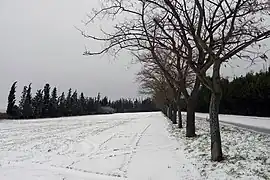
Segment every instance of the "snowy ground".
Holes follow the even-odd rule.
[[[260,117],[246,116],[228,115],[220,114],[219,117],[220,121],[226,123],[231,123],[235,124],[244,125],[248,126],[261,128],[265,129],[269,129],[270,131],[270,118],[266,117]],[[207,118],[209,117],[209,114],[207,113],[196,113],[196,117]]]
[[[114,180],[128,179],[135,180],[155,180],[204,179],[199,172],[186,157],[184,152],[184,148],[167,130],[168,126],[168,122],[161,113],[140,113],[136,114],[116,114],[112,115],[76,117],[54,119],[38,120],[16,121],[0,121],[0,180],[14,180],[23,178],[29,180],[68,180],[72,179],[77,180]]]
[[[220,163],[210,162],[210,148],[209,123],[203,118],[197,118],[197,137],[190,139],[185,138],[185,129],[178,129],[176,125],[172,125],[161,113],[134,113],[129,114],[120,114],[96,116],[75,117],[54,119],[19,121],[0,121],[0,180],[15,180],[19,179],[36,180],[109,180],[168,180],[233,179],[270,179],[270,136],[248,131],[232,126],[221,126],[221,130],[225,160]]]
[[[234,179],[250,180],[259,179],[270,179],[270,135],[255,132],[243,129],[243,128],[234,126],[221,124],[221,133],[223,153],[225,160],[220,163],[209,161],[210,157],[210,149],[209,122],[207,122],[205,117],[201,118],[196,115],[196,131],[197,137],[189,139],[185,138],[185,129],[178,129],[176,125],[169,124],[169,132],[180,141],[184,143],[185,153],[189,160],[194,163],[195,167],[200,171],[202,177],[209,179],[217,179],[221,180]],[[233,117],[231,118],[237,119],[237,117]],[[250,116],[245,118],[251,118]]]

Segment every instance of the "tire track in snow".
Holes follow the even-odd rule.
[[[77,122],[74,127],[67,127],[69,124],[65,126],[62,125],[60,129],[54,129],[57,127],[53,127],[51,131],[43,132],[48,129],[51,125],[45,127],[41,126],[37,129],[29,129],[25,135],[21,135],[23,140],[19,143],[13,142],[9,144],[6,143],[4,144],[1,143],[1,149],[2,149],[8,152],[8,154],[0,154],[0,158],[3,163],[17,162],[21,162],[26,161],[32,159],[34,160],[37,156],[47,159],[45,162],[49,162],[52,156],[57,155],[66,154],[72,152],[75,143],[79,142],[71,138],[74,137],[79,137],[79,141],[80,140],[89,135],[89,132],[93,131],[93,126],[89,125],[90,126],[79,126]],[[19,154],[18,157],[16,154],[16,159],[10,159],[8,158],[10,153]],[[17,127],[13,129],[10,127],[10,131],[18,131]],[[76,135],[83,132],[83,135]],[[30,136],[28,135],[34,132],[34,134]],[[8,161],[4,159],[9,159]],[[16,138],[18,135],[14,137]],[[27,138],[27,136],[31,138]]]
[[[94,147],[93,151],[88,155],[87,156],[89,160],[94,158],[97,153],[100,152],[101,147],[108,142],[114,138],[118,133],[116,133],[112,135],[107,138],[103,142],[98,145],[95,145],[95,143],[92,143]],[[102,128],[98,128],[91,132],[90,134],[93,135],[97,135],[102,133],[103,132],[113,128],[116,128],[127,123],[129,123],[132,121],[122,121],[122,122],[114,124],[108,127]],[[74,161],[70,164],[65,167],[67,168],[73,168],[71,167],[85,159],[85,157],[82,157],[80,158],[75,161]]]
[[[56,126],[50,127],[53,125],[45,126],[47,127],[42,126],[37,129],[26,128],[20,129],[16,127],[15,129],[10,128],[9,131],[10,133],[14,132],[15,133],[13,136],[13,140],[11,143],[10,140],[2,141],[1,142],[1,149],[8,150],[16,149],[20,149],[20,147],[24,147],[29,144],[33,145],[34,143],[35,145],[34,146],[41,144],[44,144],[44,138],[47,142],[48,141],[65,137],[73,132],[81,132],[83,127],[86,131],[88,131],[87,135],[89,135],[89,130],[89,129],[93,128],[93,124],[87,124],[90,126],[85,127],[85,128],[79,123],[75,123],[77,124],[72,124],[72,127],[67,128],[67,124],[66,126],[61,125],[59,129],[59,126],[54,127]],[[101,131],[97,128],[91,131],[90,132],[94,132],[92,133],[96,134],[95,131]],[[28,135],[31,134],[31,138],[25,138],[25,135]],[[38,142],[39,140],[40,142],[35,144],[35,143],[32,142]],[[110,123],[105,122],[108,124]],[[96,125],[99,124],[98,122]],[[16,133],[19,132],[21,133]]]
[[[143,136],[147,130],[151,125],[150,123],[149,125],[148,125],[144,128],[142,132],[137,135],[137,138],[134,144],[131,148],[131,152],[128,154],[127,154],[124,156],[124,160],[119,169],[119,171],[123,172],[125,178],[127,178],[127,170],[129,166],[129,165],[131,162],[134,155],[137,151],[137,148]]]
[[[96,172],[88,170],[77,168],[71,167],[67,167],[52,165],[45,165],[41,163],[37,162],[32,162],[33,166],[31,167],[31,171],[40,170],[44,170],[52,172],[56,172],[59,174],[61,174],[61,172],[68,173],[68,174],[73,173],[75,174],[80,173],[91,176],[88,177],[92,179],[92,177],[91,175],[96,175],[105,177],[110,178],[121,178],[121,176],[117,174],[112,173],[108,173]],[[24,169],[26,166],[22,163],[18,162],[13,164],[13,167]]]
[[[35,126],[35,128],[30,128],[22,127],[22,131],[19,127],[10,127],[9,130],[13,132],[13,137],[8,139],[8,141],[4,142],[0,142],[4,147],[2,145],[3,150],[8,151],[12,149],[16,150],[12,154],[20,153],[21,158],[17,157],[14,159],[10,159],[8,154],[0,153],[0,158],[2,157],[6,159],[1,162],[5,162],[14,164],[19,163],[28,163],[27,160],[31,160],[31,163],[36,163],[42,165],[49,165],[54,163],[54,158],[58,158],[55,156],[62,156],[63,158],[67,155],[72,158],[74,157],[76,161],[69,165],[62,164],[62,168],[69,169],[76,169],[76,167],[70,167],[73,165],[87,158],[87,154],[80,153],[81,151],[80,149],[76,149],[75,145],[78,143],[82,143],[82,146],[85,146],[87,150],[91,149],[91,153],[91,157],[101,151],[101,147],[108,143],[108,142],[116,137],[120,132],[114,131],[118,133],[116,133],[106,138],[103,142],[98,145],[95,143],[91,142],[91,137],[89,141],[87,137],[97,136],[108,130],[113,129],[131,122],[133,121],[129,119],[127,120],[115,121],[105,122],[107,123],[102,122],[102,126],[98,127],[99,123],[82,123],[76,122],[73,124],[70,123],[59,126],[55,124],[52,125],[48,120],[48,124],[42,124],[39,126]],[[94,172],[88,171],[90,173],[107,175],[117,177],[119,177],[119,174]],[[76,170],[82,171],[86,171],[88,170],[78,169]],[[9,141],[15,138],[14,142]],[[81,157],[75,156],[79,154]]]
[[[72,128],[67,128],[69,129],[64,128],[60,129],[54,129],[50,131],[46,132],[40,132],[38,131],[31,135],[31,138],[26,138],[25,135],[26,134],[32,133],[31,131],[25,132],[25,134],[22,133],[17,135],[14,137],[13,138],[13,142],[9,143],[10,142],[1,143],[1,150],[4,149],[8,149],[8,151],[14,150],[21,149],[21,147],[25,147],[29,144],[36,146],[37,145],[44,145],[44,138],[46,141],[47,142],[60,137],[63,137],[63,134],[72,131],[78,131],[76,130],[82,128],[80,127],[73,128],[75,127]],[[14,131],[18,131],[20,130],[14,129],[12,130]],[[35,143],[35,142],[39,142],[40,143]],[[15,138],[17,137],[21,137],[19,138]]]

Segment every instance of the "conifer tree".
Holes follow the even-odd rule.
[[[24,105],[26,97],[27,91],[27,86],[24,86],[22,93],[21,98],[19,102],[19,108],[21,112],[22,112]]]
[[[17,80],[16,83],[15,81],[11,87],[8,98],[8,104],[6,112],[9,116],[14,117],[16,114],[14,107],[15,107],[16,98],[15,94],[16,92],[16,88]]]
[[[77,91],[74,91],[71,98],[72,110],[72,115],[76,116],[77,115],[79,114],[79,110],[78,99]]]
[[[50,99],[50,85],[48,84],[47,83],[44,87],[43,94],[44,92],[43,104],[44,104],[42,112],[43,117],[49,117],[49,113]]]
[[[43,93],[41,89],[39,90],[37,90],[35,97],[33,99],[33,113],[35,118],[41,118],[42,116],[42,110],[44,105],[43,102]]]
[[[57,95],[57,89],[58,88],[54,87],[51,95],[49,109],[49,113],[51,117],[56,117],[57,115],[58,102],[57,99],[58,98]]]
[[[95,100],[95,109],[96,113],[100,113],[100,108],[101,104],[100,103],[101,97],[100,93],[98,93],[97,98]]]
[[[101,106],[107,106],[108,104],[108,98],[105,96],[101,101]]]
[[[81,93],[79,101],[80,115],[86,115],[87,113],[86,100],[83,93]]]
[[[68,94],[66,100],[67,115],[70,116],[72,115],[72,102],[71,98],[72,94],[72,89],[70,88],[68,92]]]
[[[67,112],[66,103],[65,93],[63,92],[59,98],[58,102],[59,100],[59,105],[58,112],[59,116],[67,116]]]
[[[96,110],[95,107],[95,99],[91,98],[88,98],[87,101],[87,113],[90,114],[94,114]]]
[[[32,100],[31,91],[32,87],[31,89],[31,84],[29,84],[29,85],[26,92],[25,101],[23,105],[23,109],[22,113],[24,118],[33,118]]]

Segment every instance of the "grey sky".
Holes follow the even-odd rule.
[[[6,108],[7,97],[11,84],[16,80],[18,81],[17,98],[18,100],[23,86],[33,82],[33,95],[37,88],[42,88],[46,82],[58,88],[60,92],[64,91],[67,92],[68,88],[76,89],[80,92],[84,92],[89,96],[95,96],[99,91],[103,95],[107,95],[114,100],[121,97],[136,97],[138,90],[138,84],[135,83],[135,78],[134,74],[139,70],[139,65],[131,65],[131,56],[125,55],[121,56],[118,60],[114,61],[106,56],[102,57],[86,57],[82,55],[85,43],[92,48],[99,45],[90,43],[80,35],[80,34],[73,26],[81,26],[81,20],[85,19],[86,13],[91,11],[92,8],[98,6],[98,0],[23,0],[0,0],[0,78],[1,82],[0,97],[0,109]],[[242,62],[240,68],[228,69],[223,71],[223,75],[230,76],[242,74],[246,71]],[[261,65],[251,67],[256,70],[260,69]],[[88,31],[92,30],[89,26]],[[93,31],[97,29],[93,27]]]
[[[81,25],[81,21],[85,18],[86,13],[98,4],[98,0],[82,0],[78,1],[64,0],[0,0],[0,77],[1,81],[0,98],[0,109],[5,108],[6,106],[8,92],[12,83],[16,80],[18,81],[17,98],[19,98],[23,85],[27,85],[32,82],[34,91],[38,88],[42,88],[46,82],[59,88],[59,91],[67,91],[70,87],[79,91],[85,92],[88,96],[94,96],[99,92],[114,99],[122,97],[136,97],[138,90],[134,74],[139,69],[139,65],[131,65],[130,56],[125,56],[115,61],[106,56],[102,57],[83,57],[84,45],[88,43],[74,27]]]

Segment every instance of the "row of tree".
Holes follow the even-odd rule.
[[[103,25],[104,21],[112,21],[107,23],[112,25],[108,32],[101,30],[101,35],[85,33],[87,31],[81,30],[82,35],[95,43],[99,42],[104,43],[101,50],[95,52],[86,50],[84,55],[100,55],[108,52],[116,57],[123,51],[127,51],[133,55],[137,60],[143,64],[143,69],[139,74],[139,78],[146,93],[150,93],[164,113],[167,113],[174,123],[177,123],[176,115],[183,105],[182,98],[187,111],[186,134],[187,138],[196,136],[195,119],[195,113],[199,100],[199,92],[202,85],[211,92],[211,96],[207,103],[209,111],[211,142],[211,157],[213,161],[219,161],[223,159],[219,124],[219,113],[222,94],[222,80],[220,73],[222,64],[226,63],[237,58],[241,60],[249,60],[253,62],[258,59],[267,59],[266,52],[268,46],[263,46],[262,41],[270,37],[269,22],[268,23],[270,4],[268,0],[175,0],[144,0],[140,1],[126,0],[101,0],[101,8],[93,10],[86,25],[93,23],[98,27]],[[178,121],[179,128],[182,128],[181,116]],[[211,72],[211,78],[207,76],[207,72]],[[115,21],[118,17],[126,17],[119,19]]]
[[[229,114],[240,115],[255,116],[259,116],[270,117],[270,113],[269,109],[270,105],[270,67],[267,72],[262,71],[258,73],[254,73],[252,72],[248,73],[244,76],[234,78],[231,82],[227,79],[221,79],[222,93],[222,98],[220,104],[220,113]],[[199,93],[199,98],[197,110],[199,112],[208,112],[209,105],[211,92],[203,85]]]
[[[73,116],[84,115],[97,114],[117,112],[132,112],[149,111],[153,111],[158,110],[152,100],[148,98],[143,100],[122,99],[114,101],[110,101],[107,97],[101,98],[100,94],[98,93],[97,97],[85,97],[84,93],[80,93],[79,96],[76,90],[72,92],[72,89],[69,89],[67,95],[63,92],[58,98],[57,88],[55,87],[51,90],[50,84],[46,84],[43,89],[39,89],[33,97],[32,92],[31,84],[28,86],[24,86],[20,100],[18,105],[16,105],[16,99],[15,94],[17,81],[12,85],[8,98],[7,114],[12,118],[28,119],[35,118],[45,118],[54,117]],[[111,110],[107,111],[103,109],[105,107],[111,107]]]

